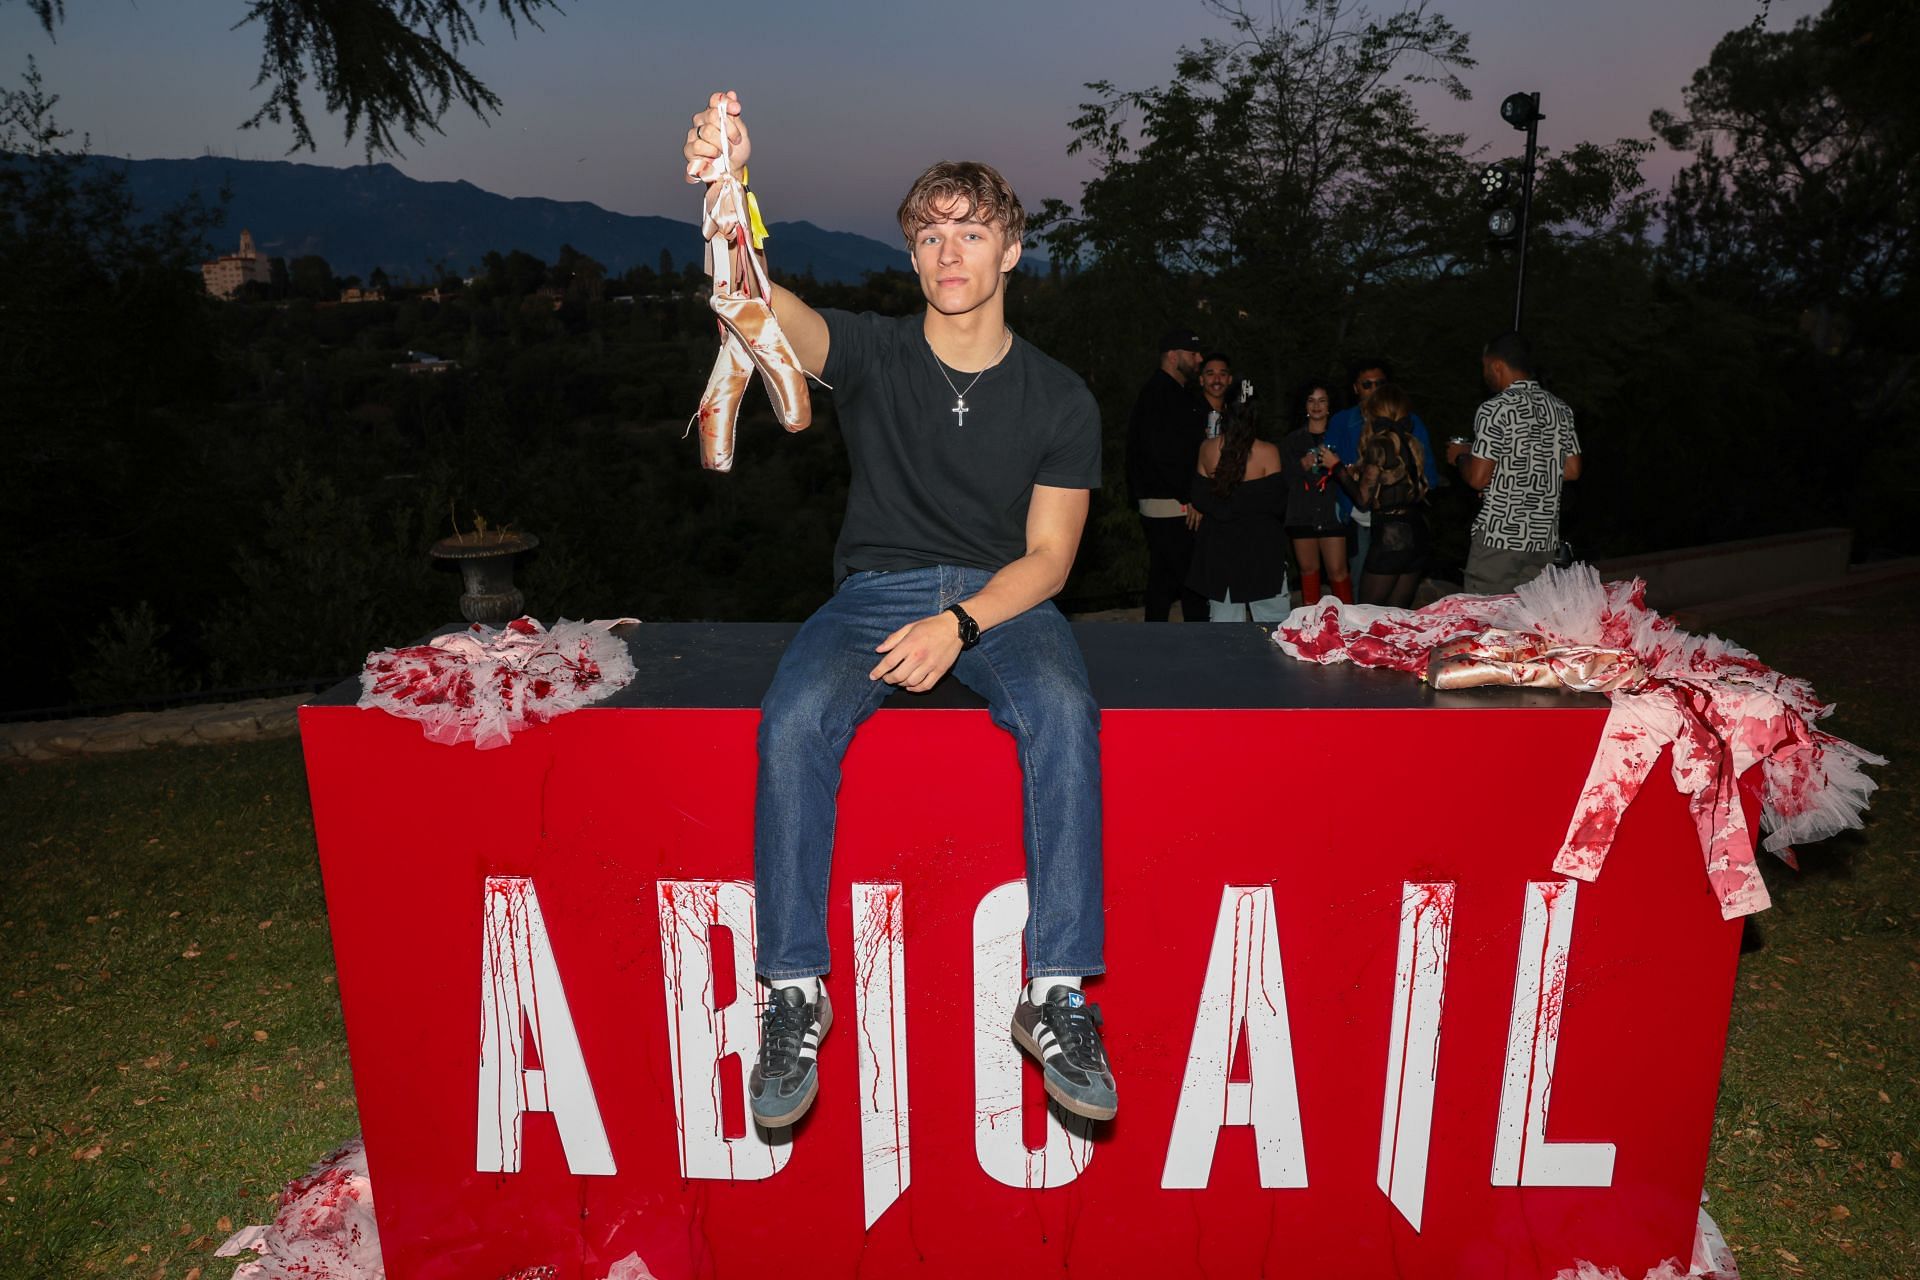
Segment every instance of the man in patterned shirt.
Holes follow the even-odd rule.
[[[1477,410],[1472,446],[1454,443],[1447,453],[1468,485],[1484,492],[1484,502],[1473,524],[1465,576],[1465,591],[1476,594],[1504,594],[1538,575],[1552,560],[1558,543],[1562,485],[1581,475],[1580,447],[1571,408],[1536,382],[1530,344],[1517,332],[1507,332],[1488,343],[1482,354],[1483,378],[1494,395]]]

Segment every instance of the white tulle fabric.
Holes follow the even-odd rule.
[[[1666,749],[1675,786],[1688,800],[1709,877],[1725,918],[1744,916],[1771,905],[1757,865],[1739,789],[1757,786],[1767,849],[1792,862],[1792,846],[1860,826],[1875,783],[1863,770],[1886,759],[1814,727],[1832,712],[1806,681],[1777,673],[1746,651],[1713,635],[1693,636],[1646,606],[1641,581],[1604,583],[1590,566],[1550,569],[1509,596],[1452,595],[1417,611],[1323,601],[1294,611],[1274,632],[1274,643],[1295,658],[1322,663],[1347,662],[1425,675],[1436,650],[1448,646],[1522,655],[1530,672],[1555,671],[1562,686],[1608,692],[1610,715],[1553,869],[1589,882],[1598,876],[1625,811]]]
[[[481,751],[506,745],[515,733],[607,697],[630,682],[635,672],[625,641],[610,634],[611,628],[637,620],[613,619],[579,622],[562,619],[551,630],[524,616],[496,630],[476,623],[466,631],[438,637],[426,644],[382,650],[369,655],[362,671],[359,705],[417,721],[428,740],[447,745],[470,741]]]
[[[1644,1273],[1640,1280],[1739,1280],[1738,1262],[1719,1229],[1704,1207],[1699,1210],[1691,1258],[1687,1270],[1682,1270],[1677,1259],[1667,1259]],[[1614,1267],[1601,1267],[1582,1259],[1572,1267],[1560,1269],[1551,1280],[1636,1280],[1632,1275]]]
[[[229,1257],[252,1251],[259,1258],[242,1263],[232,1273],[234,1280],[385,1280],[363,1142],[356,1138],[318,1163],[308,1175],[289,1184],[281,1193],[280,1207],[272,1224],[243,1227],[215,1250],[216,1256]]]
[[[272,1224],[243,1226],[215,1250],[216,1257],[234,1257],[250,1251],[258,1256],[237,1266],[232,1280],[386,1280],[363,1141],[358,1136],[313,1167],[309,1174],[283,1188],[279,1210]],[[656,1280],[637,1251],[613,1263],[603,1280]],[[540,1264],[507,1273],[498,1280],[552,1280],[556,1273],[554,1266]]]

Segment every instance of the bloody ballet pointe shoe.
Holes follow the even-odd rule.
[[[723,472],[729,472],[733,463],[738,413],[756,368],[739,343],[721,326],[721,345],[694,421],[698,426],[700,455],[703,468]]]
[[[789,433],[805,429],[811,422],[810,399],[807,377],[771,309],[755,297],[724,297],[716,290],[709,304],[734,345],[763,377],[776,415]]]

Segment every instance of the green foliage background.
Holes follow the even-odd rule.
[[[815,428],[788,438],[759,403],[744,416],[736,473],[705,475],[684,432],[715,346],[698,273],[639,269],[617,279],[569,248],[551,265],[520,251],[490,254],[476,278],[389,284],[388,301],[340,305],[335,271],[319,257],[295,259],[234,303],[207,300],[193,271],[221,209],[133,210],[120,183],[83,173],[32,65],[0,113],[0,378],[8,464],[0,469],[0,591],[34,622],[31,660],[0,665],[0,710],[326,678],[455,617],[458,579],[425,558],[433,540],[482,519],[541,537],[519,574],[536,616],[795,620],[824,598],[847,477],[828,392],[818,393]],[[1588,474],[1568,495],[1567,533],[1589,558],[1831,524],[1852,525],[1862,554],[1914,551],[1916,314],[1910,272],[1919,112],[1901,71],[1920,51],[1918,11],[1886,0],[1842,0],[1789,31],[1734,31],[1650,128],[1690,164],[1665,193],[1640,179],[1653,141],[1577,142],[1543,152],[1529,260],[1527,321],[1549,382],[1578,411]],[[1476,172],[1495,155],[1424,125],[1409,80],[1464,94],[1453,74],[1472,63],[1467,36],[1426,4],[1371,18],[1344,0],[1298,0],[1267,19],[1215,2],[1220,35],[1175,55],[1169,82],[1140,91],[1097,82],[1073,128],[1098,170],[1075,203],[1045,201],[1029,242],[1056,265],[1010,281],[1010,323],[1088,378],[1107,424],[1106,475],[1064,603],[1107,608],[1137,596],[1145,557],[1121,489],[1124,424],[1162,328],[1191,323],[1259,387],[1269,433],[1291,426],[1290,386],[1384,353],[1437,436],[1466,432],[1479,399],[1478,348],[1511,321],[1514,262],[1484,239]],[[904,313],[923,305],[911,277],[889,272],[852,287],[790,281],[811,303]],[[1441,571],[1462,557],[1472,501],[1457,485],[1434,499]],[[394,367],[422,350],[458,363],[446,373],[412,376]]]

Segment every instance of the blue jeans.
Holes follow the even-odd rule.
[[[826,909],[841,761],[856,729],[896,689],[867,675],[880,659],[874,648],[896,629],[968,599],[992,577],[987,571],[948,565],[905,570],[856,572],[804,623],[787,648],[761,707],[755,822],[757,968],[764,979],[797,979],[825,974],[829,968]],[[987,700],[992,720],[1015,737],[1023,778],[1026,873],[1030,904],[1025,936],[1028,978],[1089,975],[1104,971],[1098,708],[1091,695],[1084,662],[1066,620],[1049,601],[983,632],[977,647],[961,653],[951,673]]]

